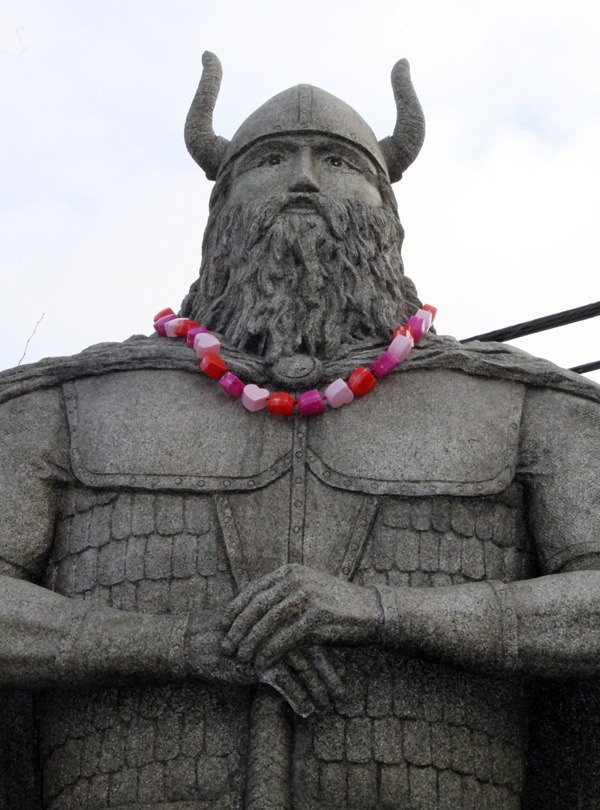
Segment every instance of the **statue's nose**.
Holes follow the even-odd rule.
[[[302,150],[295,158],[292,175],[289,186],[289,191],[294,192],[319,192],[319,185],[315,174],[312,154],[307,150]]]

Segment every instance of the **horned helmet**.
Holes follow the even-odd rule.
[[[356,111],[343,101],[319,88],[304,84],[287,89],[270,99],[247,118],[230,141],[214,133],[212,117],[222,78],[222,66],[216,55],[207,51],[202,55],[203,72],[186,120],[185,129],[185,141],[189,152],[204,171],[209,180],[215,180],[232,159],[257,141],[271,136],[302,132],[327,134],[348,141],[364,150],[384,172],[392,183],[400,179],[404,170],[414,161],[422,146],[425,134],[424,115],[411,81],[408,62],[405,58],[397,62],[392,70],[391,79],[397,111],[396,124],[392,135],[378,141],[370,127]]]

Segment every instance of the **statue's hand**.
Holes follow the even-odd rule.
[[[342,694],[342,682],[327,653],[315,645],[290,652],[275,664],[271,663],[262,669],[249,662],[243,662],[224,653],[222,647],[225,637],[224,630],[223,608],[201,611],[190,616],[185,643],[186,668],[189,678],[243,685],[261,682],[269,684],[283,696],[297,714],[307,716],[317,709],[326,712]]]
[[[381,639],[382,612],[378,594],[374,589],[364,588],[298,564],[291,564],[282,567],[251,584],[228,605],[223,614],[223,627],[227,632],[221,650],[245,664],[251,662],[262,672],[274,662],[283,660],[290,652],[312,644],[335,644],[346,645],[375,643]]]
[[[270,685],[282,695],[296,713],[304,717],[308,716],[316,710],[328,711],[342,695],[342,685],[340,677],[332,663],[329,654],[318,646],[314,646],[288,654],[285,659],[262,671],[259,676],[262,682]]]

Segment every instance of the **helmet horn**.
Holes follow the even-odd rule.
[[[402,177],[402,173],[416,158],[424,141],[425,133],[425,121],[423,112],[411,81],[409,65],[407,59],[401,59],[395,65],[391,74],[391,80],[397,111],[397,121],[392,136],[379,141],[379,145],[385,157],[391,182],[396,182]]]
[[[208,180],[215,180],[229,141],[215,134],[213,127],[213,113],[220,87],[222,76],[222,66],[217,56],[207,50],[202,56],[203,70],[199,85],[186,119],[184,135],[187,148],[193,158],[205,172]]]

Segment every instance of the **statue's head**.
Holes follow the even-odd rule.
[[[222,78],[221,64],[214,54],[205,51],[203,58],[203,74],[186,120],[185,133],[186,144],[193,158],[205,171],[209,179],[214,180],[225,169],[229,162],[258,141],[277,135],[317,133],[349,142],[369,155],[384,172],[392,183],[400,179],[404,170],[414,161],[423,143],[425,131],[424,116],[411,82],[408,62],[404,59],[397,62],[392,71],[392,84],[398,114],[393,135],[378,141],[369,126],[356,111],[344,102],[321,89],[308,85],[299,85],[279,93],[250,115],[229,141],[215,134],[212,125],[212,117]]]
[[[205,233],[201,274],[183,304],[183,312],[225,335],[235,346],[257,352],[272,361],[283,355],[302,352],[328,359],[355,346],[386,340],[390,332],[418,303],[412,283],[404,277],[400,252],[403,234],[391,185],[414,160],[424,139],[424,117],[410,80],[407,61],[398,61],[391,75],[398,116],[393,135],[379,142],[366,122],[346,103],[311,85],[299,85],[274,96],[245,120],[229,142],[213,132],[212,115],[221,81],[221,65],[214,54],[203,54],[203,74],[186,121],[185,136],[188,149],[210,179],[216,180],[211,200],[209,222]]]

